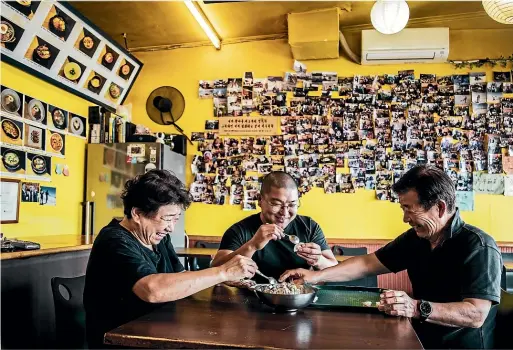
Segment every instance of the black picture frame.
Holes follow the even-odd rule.
[[[93,97],[87,95],[77,90],[71,88],[59,81],[57,75],[55,78],[45,75],[29,65],[23,63],[6,55],[2,55],[2,61],[7,63],[40,79],[95,104],[103,107],[112,112],[115,112],[115,108]],[[144,65],[141,61],[134,56],[127,50],[94,24],[76,9],[68,2],[64,1],[59,1],[59,4],[72,13],[84,24],[85,24],[94,30],[103,37],[103,39],[109,47],[114,47],[138,64],[140,68],[136,72],[131,84],[127,87],[127,91],[122,100],[119,101],[119,105],[123,104],[130,92]],[[29,33],[25,33],[26,36]]]

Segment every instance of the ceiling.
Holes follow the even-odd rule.
[[[152,46],[169,45],[207,41],[208,39],[187,9],[181,1],[73,1],[72,5],[115,40],[124,45],[122,33],[126,33],[129,49]],[[332,7],[341,7],[340,21],[342,30],[360,30],[370,26],[370,11],[374,1],[250,1],[246,2],[209,3],[202,6],[205,13],[223,40],[229,39],[287,33],[287,13],[300,12]],[[410,13],[409,27],[423,27],[446,26],[452,29],[487,29],[508,27],[494,21],[487,16],[480,1],[409,1]]]

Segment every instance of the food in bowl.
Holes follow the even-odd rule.
[[[111,64],[113,62],[114,58],[113,54],[109,52],[107,52],[103,57],[104,62],[107,64]]]
[[[57,133],[53,133],[50,138],[50,144],[53,150],[57,152],[59,152],[62,150],[63,146],[63,140],[61,135]]]
[[[45,159],[41,156],[36,156],[32,159],[32,163],[31,166],[33,170],[36,174],[41,174],[45,172],[46,170],[46,163]]]
[[[2,128],[6,135],[10,138],[14,140],[18,139],[20,135],[20,132],[18,126],[13,122],[9,120],[3,120],[2,123]]]
[[[47,45],[43,44],[43,45],[38,46],[35,51],[38,59],[44,60],[48,60],[51,56],[51,53]]]
[[[70,62],[65,65],[64,69],[64,73],[66,78],[72,81],[79,79],[82,73],[82,70],[80,66],[75,62]]]
[[[89,50],[90,48],[91,50],[94,46],[94,42],[92,38],[88,36],[86,36],[82,39],[82,43],[85,48]]]
[[[121,67],[121,72],[124,76],[128,76],[130,72],[130,66],[127,64],[126,64]]]
[[[10,112],[16,112],[19,108],[19,106],[15,97],[11,94],[6,93],[4,97],[3,98],[3,105],[6,110]]]
[[[293,283],[280,283],[278,284],[272,284],[257,286],[258,290],[265,293],[276,294],[286,295],[290,295],[303,294],[307,292],[304,285],[297,285]]]
[[[66,31],[66,23],[65,19],[61,16],[57,16],[59,15],[55,16],[51,19],[51,24],[54,30],[58,32],[63,33]]]
[[[101,86],[102,82],[102,79],[98,76],[94,76],[89,82],[90,87],[93,89],[97,89]]]
[[[32,1],[28,0],[17,0],[16,2],[21,5],[27,7],[29,7],[30,6]]]
[[[14,29],[11,25],[10,23],[3,21],[0,24],[0,42],[5,43],[7,43],[15,41],[15,33]]]
[[[30,134],[30,140],[35,144],[39,144],[40,142],[40,138],[41,134],[39,130],[33,130]]]
[[[52,111],[52,116],[53,122],[56,127],[61,129],[65,127],[65,116],[62,110],[58,109],[54,109],[53,113]]]
[[[121,92],[120,88],[116,85],[115,84],[111,84],[111,86],[109,88],[109,92],[112,98],[116,99],[120,97]]]
[[[20,159],[17,153],[16,153],[12,151],[7,151],[3,156],[2,160],[6,169],[10,171],[16,171],[18,168],[20,164]]]
[[[40,106],[39,106],[36,104],[35,104],[31,107],[30,111],[30,115],[36,120],[40,120],[42,116],[42,112]]]

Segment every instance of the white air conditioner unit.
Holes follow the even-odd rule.
[[[449,28],[407,28],[396,34],[388,35],[382,34],[375,30],[362,30],[362,46],[361,65],[367,65],[390,64],[415,63],[437,63],[446,62],[449,54]]]

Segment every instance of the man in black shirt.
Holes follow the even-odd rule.
[[[493,348],[493,331],[495,323],[496,306],[500,301],[500,287],[502,258],[494,239],[479,229],[463,222],[455,205],[455,190],[451,179],[440,169],[429,166],[418,166],[407,172],[392,188],[398,195],[405,220],[412,228],[374,253],[349,259],[335,267],[318,272],[303,270],[291,270],[282,275],[280,279],[284,280],[290,277],[313,283],[324,281],[347,281],[378,274],[407,270],[413,287],[413,298],[401,291],[387,291],[381,295],[380,310],[392,315],[412,318],[412,324],[425,348]]]
[[[152,170],[127,182],[122,196],[125,216],[121,221],[114,220],[101,230],[93,245],[87,268],[84,295],[84,304],[86,312],[86,329],[89,348],[103,348],[103,337],[106,332],[149,312],[162,303],[180,299],[217,284],[235,279],[250,278],[255,274],[256,264],[249,258],[238,256],[219,267],[186,273],[174,250],[169,236],[181,214],[190,204],[190,195],[182,183],[166,170]]]
[[[337,261],[330,249],[319,225],[309,217],[297,215],[297,210],[299,206],[299,196],[296,183],[290,175],[284,172],[277,171],[271,173],[264,177],[261,189],[259,204],[261,208],[261,213],[250,216],[231,226],[223,236],[219,250],[211,266],[219,266],[238,254],[254,260],[263,274],[267,276],[278,278],[285,270],[300,267],[321,269],[338,264]],[[299,238],[300,244],[294,245],[286,235],[293,235]],[[256,281],[263,283],[269,282],[256,274]]]

